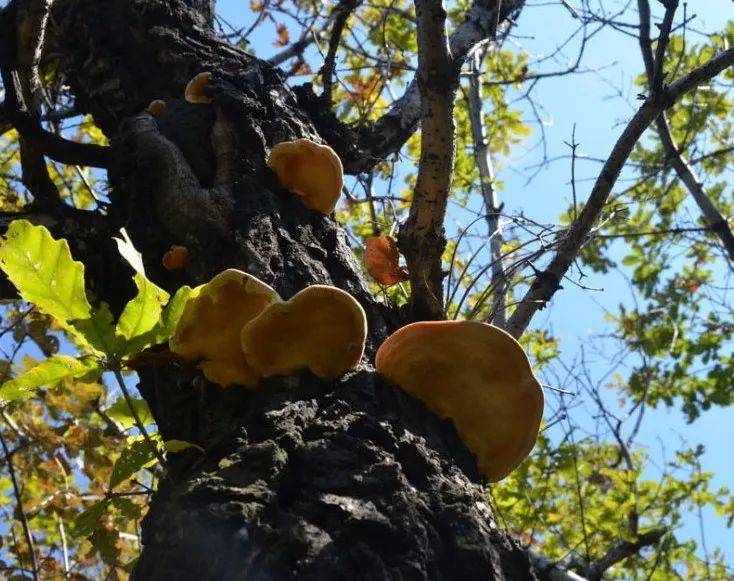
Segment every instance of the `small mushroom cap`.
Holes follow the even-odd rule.
[[[314,285],[299,292],[288,301],[272,304],[258,317],[246,325],[242,331],[242,348],[249,363],[265,377],[276,375],[289,375],[308,369],[322,379],[332,380],[357,367],[362,357],[366,338],[367,327],[366,316],[360,304],[348,293],[335,287]]]
[[[151,101],[147,108],[147,110],[151,115],[156,116],[160,115],[164,111],[166,107],[166,102],[160,99],[155,100]]]
[[[278,294],[269,286],[251,275],[234,269],[224,271],[205,284],[195,289],[195,294],[186,304],[169,344],[170,350],[184,358],[197,361],[207,379],[224,387],[234,384],[242,384],[250,388],[256,387],[261,375],[247,363],[240,347],[240,334],[243,326],[262,312],[270,304],[280,300]]]
[[[213,99],[206,94],[206,90],[211,80],[212,76],[211,72],[203,72],[196,75],[187,85],[185,89],[185,100],[190,103],[203,104],[212,104]]]
[[[307,139],[299,139],[295,141],[278,143],[271,151],[267,161],[268,166],[276,173],[281,186],[301,196],[304,205],[308,208],[327,214],[334,211],[343,187],[343,166],[337,154],[328,146],[319,144]]]
[[[544,403],[541,386],[533,374],[528,359],[519,343],[507,333],[489,324],[472,321],[439,321],[414,323],[398,330],[381,345],[376,356],[376,368],[381,375],[424,403],[429,410],[442,418],[450,418],[464,444],[476,455],[479,471],[492,482],[501,480],[520,464],[531,451],[537,439]]]
[[[175,271],[184,269],[189,263],[189,252],[187,247],[179,245],[172,245],[170,249],[162,256],[162,263],[165,269],[169,271]]]

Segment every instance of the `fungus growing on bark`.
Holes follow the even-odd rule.
[[[157,98],[156,100],[151,101],[147,108],[148,113],[154,116],[158,116],[165,110],[166,106],[166,102]]]
[[[162,263],[165,269],[169,271],[175,271],[184,269],[189,263],[189,253],[187,247],[179,245],[172,245],[170,249],[162,256]]]
[[[212,104],[213,99],[207,95],[206,91],[213,75],[209,72],[203,72],[196,75],[187,85],[185,89],[185,100],[190,103],[203,104]]]
[[[360,304],[348,293],[335,287],[314,285],[299,292],[288,301],[273,303],[259,316],[247,324],[242,331],[242,349],[249,364],[260,372],[263,377],[292,374],[308,369],[320,378],[330,380],[336,379],[359,364],[364,350],[367,328],[366,316]]]
[[[424,403],[429,410],[442,418],[450,418],[464,444],[476,455],[479,470],[490,482],[501,480],[520,464],[533,448],[537,438],[544,402],[541,386],[533,374],[528,359],[519,343],[507,333],[489,324],[472,321],[438,321],[413,323],[398,330],[381,345],[376,356],[376,368],[381,375]]]
[[[343,185],[343,168],[339,157],[329,146],[321,145],[307,139],[299,139],[295,141],[278,143],[271,151],[267,161],[268,166],[276,173],[281,186],[300,196],[304,205],[308,208],[327,214],[333,212],[341,193]]]
[[[405,270],[399,267],[399,253],[396,241],[390,236],[365,237],[365,242],[364,265],[370,275],[379,283],[383,285],[390,286],[408,280],[409,276]]]
[[[194,295],[188,300],[169,344],[171,351],[186,359],[197,361],[207,379],[224,387],[234,384],[242,384],[250,388],[256,387],[261,375],[247,363],[241,349],[240,336],[243,326],[264,311],[268,305],[280,300],[275,290],[256,278],[239,270],[229,269],[217,275],[210,281],[194,290]]]

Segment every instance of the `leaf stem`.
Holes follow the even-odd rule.
[[[116,366],[112,371],[120,388],[134,420],[136,426],[151,449],[163,469],[167,471],[167,464],[163,455],[148,433],[139,416],[135,409],[133,401],[126,386],[119,367]]]

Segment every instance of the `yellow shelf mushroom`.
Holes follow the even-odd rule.
[[[247,363],[241,349],[240,336],[243,326],[259,315],[270,305],[280,300],[279,295],[269,286],[255,277],[236,269],[228,269],[217,275],[209,282],[195,289],[195,295],[188,300],[169,344],[170,350],[185,359],[196,361],[207,379],[224,387],[234,384],[242,384],[249,388],[254,388],[260,380],[260,373]]]
[[[333,213],[343,188],[343,169],[341,161],[335,152],[328,146],[319,144],[307,139],[299,139],[294,141],[278,143],[271,151],[266,164],[276,173],[281,186],[300,196],[304,205],[308,208],[327,214]]]
[[[476,455],[479,471],[490,481],[499,481],[517,467],[531,451],[537,439],[544,403],[541,386],[533,374],[527,357],[519,343],[507,333],[489,324],[472,321],[436,321],[414,323],[398,330],[381,345],[376,356],[376,368],[381,375],[424,403],[429,410],[442,418],[450,418],[464,444]]]
[[[348,293],[335,287],[314,285],[299,292],[288,301],[273,303],[256,318],[248,323],[241,331],[242,349],[249,364],[265,377],[293,374],[308,369],[322,379],[332,380],[355,368],[361,360],[365,344],[367,328],[366,316],[360,304]]]
[[[201,104],[211,104],[214,100],[206,94],[206,90],[208,87],[212,77],[211,72],[203,72],[198,74],[190,80],[185,89],[185,100],[190,103]]]

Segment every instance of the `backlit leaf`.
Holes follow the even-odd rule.
[[[76,358],[65,355],[56,355],[43,361],[28,371],[4,383],[0,388],[0,402],[16,401],[30,397],[35,389],[41,387],[54,387],[64,380],[83,377],[101,370],[98,360],[92,357]]]
[[[36,226],[25,220],[16,220],[10,225],[0,248],[0,266],[17,289],[23,299],[34,304],[43,312],[64,322],[76,319],[87,319],[91,313],[91,308],[85,294],[84,267],[81,263],[73,260],[66,240],[55,240],[44,226]]]

